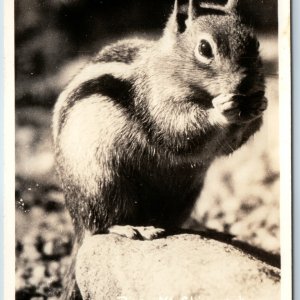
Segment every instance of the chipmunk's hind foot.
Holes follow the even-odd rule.
[[[122,236],[132,239],[141,240],[152,240],[161,237],[165,232],[165,230],[161,228],[157,228],[153,226],[135,226],[127,225],[123,226],[119,225],[113,225],[115,226],[111,226],[108,230],[108,233],[116,234]]]

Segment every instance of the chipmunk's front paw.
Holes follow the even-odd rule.
[[[267,100],[260,92],[252,96],[248,96],[232,94],[222,94],[213,99],[212,103],[214,108],[212,114],[215,122],[222,123],[241,123],[248,122],[257,118],[261,116],[263,112],[267,107]]]
[[[232,123],[236,122],[239,118],[240,114],[240,111],[239,104],[234,97],[234,94],[222,94],[214,98],[212,102],[214,109],[213,109],[214,117],[218,123]]]
[[[133,226],[127,225],[123,226],[119,225],[113,225],[115,226],[111,226],[108,230],[108,233],[111,233],[120,235],[131,239],[148,240],[153,240],[153,239],[161,237],[165,232],[165,230],[160,228],[158,228],[151,226]]]

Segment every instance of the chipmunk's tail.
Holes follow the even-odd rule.
[[[79,237],[78,235],[74,240],[73,249],[72,248],[71,259],[70,264],[64,276],[62,293],[60,297],[60,300],[83,300],[76,282],[75,276],[76,260],[78,251],[82,243],[83,239],[83,235],[81,233]]]

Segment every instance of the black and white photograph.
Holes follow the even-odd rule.
[[[10,250],[10,258],[14,263],[13,295],[6,299],[27,300],[260,300],[291,299],[291,240],[290,139],[289,21],[284,12],[288,11],[288,2],[273,0],[70,0],[16,0],[12,3],[13,17],[10,38],[15,42],[10,56],[14,75],[13,92],[5,101],[13,104],[13,131],[12,168],[14,175],[11,192],[5,201],[13,203],[10,236],[15,248]]]

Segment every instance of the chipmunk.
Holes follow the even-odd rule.
[[[261,127],[263,111],[268,107],[264,93],[265,87],[258,42],[252,30],[242,22],[236,11],[236,1],[229,0],[225,6],[209,4],[201,1],[190,0],[189,3],[175,3],[161,38],[156,41],[134,39],[124,40],[105,47],[69,84],[61,94],[55,106],[53,125],[57,164],[68,209],[74,224],[77,245],[81,245],[84,235],[111,232],[133,238],[153,239],[167,228],[180,226],[190,213],[201,191],[206,172],[215,158],[231,153],[245,143]],[[71,294],[69,290],[63,298],[68,300]]]

